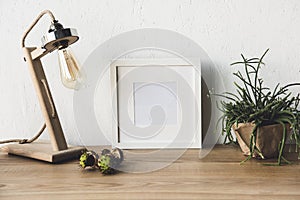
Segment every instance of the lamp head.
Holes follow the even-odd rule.
[[[65,48],[74,43],[79,39],[76,29],[70,28],[64,28],[62,24],[61,24],[56,20],[54,20],[51,25],[47,34],[42,37],[42,47],[46,49],[47,50],[52,51],[56,49],[61,49]]]
[[[58,54],[60,70],[61,78],[63,85],[68,88],[73,89],[78,89],[82,87],[84,80],[84,74],[81,70],[81,68],[78,62],[74,56],[69,46],[70,45],[76,42],[79,38],[75,29],[69,28],[64,28],[62,24],[60,24],[57,20],[53,20],[51,24],[47,34],[42,37],[42,47],[47,51],[51,52],[58,49]]]

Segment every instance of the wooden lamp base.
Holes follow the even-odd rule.
[[[62,162],[68,160],[79,158],[82,153],[87,148],[83,147],[70,147],[66,150],[54,151],[53,152],[51,144],[52,143],[43,141],[44,142],[35,142],[28,144],[11,144],[3,147],[3,150],[9,154],[11,154],[26,157],[35,159],[48,162],[51,163],[57,163]]]

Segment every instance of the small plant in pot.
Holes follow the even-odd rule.
[[[300,83],[294,83],[286,85],[282,87],[278,83],[273,90],[264,86],[263,78],[259,77],[260,68],[264,65],[263,60],[268,51],[267,49],[260,58],[253,58],[247,59],[242,54],[242,61],[237,62],[230,64],[233,66],[238,65],[242,65],[244,72],[238,71],[232,74],[238,78],[239,82],[234,82],[237,94],[228,92],[217,95],[225,98],[219,107],[223,114],[221,118],[222,124],[223,134],[225,134],[225,139],[224,143],[238,143],[244,153],[248,157],[242,163],[254,157],[263,159],[270,158],[277,158],[277,164],[291,163],[283,157],[283,152],[288,140],[289,143],[295,143],[295,151],[297,152],[300,145],[300,135],[299,131],[300,115],[300,111],[298,107],[300,101],[299,94],[294,97],[288,89],[293,86],[299,86]],[[236,139],[234,137],[235,133]]]

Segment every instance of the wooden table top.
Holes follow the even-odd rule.
[[[238,147],[230,146],[218,145],[204,159],[199,159],[199,150],[191,149],[187,151],[178,160],[166,167],[156,171],[144,173],[127,173],[123,172],[112,176],[106,176],[97,171],[86,170],[82,170],[77,161],[72,161],[62,164],[52,164],[0,153],[0,171],[1,175],[0,184],[0,199],[73,199],[180,199],[296,199],[300,199],[300,168],[299,161],[295,161],[293,165],[277,166],[267,166],[260,164],[266,161],[260,161],[252,159],[243,165],[239,163],[244,157]],[[123,165],[134,165],[134,167],[139,168],[139,164],[131,162],[124,162]]]

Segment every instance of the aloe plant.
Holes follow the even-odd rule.
[[[232,134],[231,129],[234,124],[251,122],[255,124],[250,140],[250,154],[243,162],[253,157],[254,153],[257,153],[260,157],[264,158],[260,151],[256,146],[257,129],[262,126],[274,124],[281,124],[283,127],[283,136],[280,144],[279,145],[278,165],[280,165],[284,162],[289,163],[283,156],[283,150],[286,143],[286,134],[287,136],[286,124],[290,125],[292,132],[289,140],[295,141],[296,151],[300,145],[300,137],[299,128],[300,118],[299,103],[300,101],[299,94],[294,97],[288,89],[293,86],[299,86],[300,83],[294,83],[286,85],[281,88],[279,83],[272,91],[269,87],[265,87],[263,79],[258,76],[261,68],[264,64],[263,59],[269,50],[268,48],[260,58],[252,58],[248,59],[241,53],[242,61],[231,63],[231,66],[242,65],[244,70],[244,75],[239,70],[233,74],[240,82],[233,82],[236,87],[236,94],[234,93],[226,92],[218,95],[228,100],[221,100],[221,106],[218,106],[223,113],[221,118],[222,122],[222,133],[225,134],[225,138],[224,143],[237,143]]]

